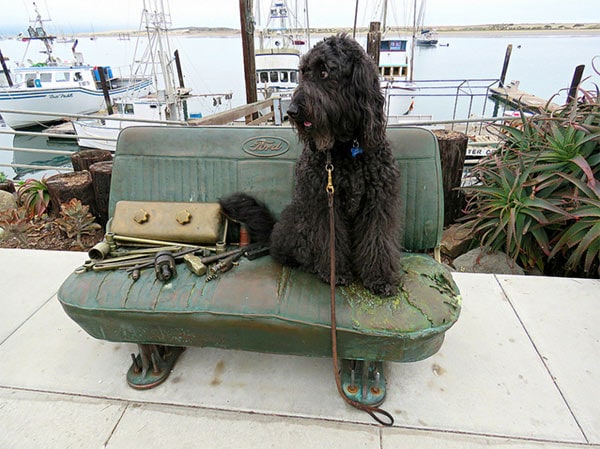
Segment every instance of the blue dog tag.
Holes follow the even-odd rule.
[[[351,149],[351,151],[352,157],[356,157],[357,155],[362,154],[364,150],[362,148],[355,146],[354,145]]]

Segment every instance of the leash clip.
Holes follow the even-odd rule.
[[[327,163],[325,167],[326,170],[328,175],[328,179],[326,189],[327,193],[332,194],[333,194],[335,189],[334,188],[332,178],[333,166],[331,163]]]

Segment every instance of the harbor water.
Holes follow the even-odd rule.
[[[440,45],[436,47],[416,47],[414,57],[414,80],[427,80],[499,79],[507,47],[510,43],[513,48],[505,82],[519,80],[521,90],[563,104],[576,66],[585,64],[583,87],[589,89],[600,83],[600,76],[593,68],[594,58],[600,55],[600,34],[545,34],[541,33],[504,35],[500,34],[440,34]],[[219,93],[232,93],[231,107],[246,104],[241,39],[238,35],[226,37],[186,36],[171,35],[171,49],[179,51],[186,87],[191,87],[194,94]],[[79,38],[77,51],[82,53],[87,64],[111,66],[115,74],[130,74],[134,54],[140,54],[140,48],[145,47],[145,42],[134,37],[127,39],[116,37]],[[436,120],[451,120],[454,110],[454,97],[436,96],[416,99],[413,114],[432,116]],[[28,44],[15,40],[0,40],[0,48],[5,57],[20,62]],[[189,103],[189,112],[207,115],[216,111],[211,102],[200,98]],[[0,146],[26,147],[33,144],[32,138],[24,139],[0,133]],[[484,99],[479,98],[476,105],[462,105],[458,116],[472,106],[472,113],[491,115],[492,105],[483,107]],[[55,55],[65,60],[72,60],[71,48],[74,43],[55,43]],[[42,56],[32,43],[24,62],[42,60]],[[0,151],[0,163],[9,163],[14,159],[11,151]],[[10,179],[15,175],[10,167],[0,168]],[[310,40],[313,45],[324,36],[312,35]],[[365,44],[365,36],[358,36],[359,41]],[[600,57],[595,62],[600,69]],[[45,138],[36,138],[43,144]],[[409,40],[409,36],[398,36]],[[62,142],[60,146],[70,146]]]

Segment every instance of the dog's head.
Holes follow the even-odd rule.
[[[289,120],[296,128],[302,140],[314,143],[318,150],[326,150],[332,148],[335,141],[350,142],[357,140],[363,149],[378,148],[385,139],[384,97],[381,91],[377,68],[374,62],[355,40],[345,35],[337,35],[325,39],[314,46],[300,61],[300,82],[294,93],[288,112]]]

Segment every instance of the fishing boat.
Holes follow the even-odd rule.
[[[28,27],[28,36],[22,39],[28,43],[37,41],[42,43],[46,57],[45,61],[27,66],[19,65],[11,71],[11,83],[6,87],[0,88],[0,106],[2,118],[7,125],[14,129],[24,128],[38,124],[47,123],[61,120],[61,114],[83,114],[92,113],[102,109],[107,95],[114,99],[129,95],[144,95],[150,92],[152,82],[150,78],[142,77],[122,77],[115,74],[110,66],[93,66],[85,63],[82,53],[76,51],[77,40],[72,47],[73,61],[60,61],[53,54],[53,43],[56,37],[47,33],[43,25],[43,20],[34,2],[36,17],[33,26]],[[4,111],[34,111],[47,114],[30,114]]]
[[[178,52],[174,51],[172,59],[168,31],[171,24],[169,14],[165,12],[163,2],[157,2],[150,9],[145,0],[142,15],[145,33],[148,37],[148,46],[140,57],[134,56],[134,60],[139,60],[138,69],[150,67],[151,75],[156,81],[157,89],[145,96],[127,96],[113,102],[110,109],[115,109],[104,119],[79,119],[72,122],[80,147],[94,148],[114,151],[116,147],[116,140],[121,130],[131,126],[145,126],[186,125],[190,116],[194,118],[202,114],[187,114],[188,101],[194,97],[199,97],[211,101],[214,112],[231,106],[232,93],[224,93],[192,95],[191,89],[184,86],[181,72]],[[178,72],[176,77],[174,65]],[[179,79],[179,86],[175,83]]]
[[[293,91],[297,87],[299,79],[299,66],[300,58],[305,49],[310,46],[308,33],[306,27],[302,25],[298,13],[290,8],[286,0],[272,0],[268,12],[268,17],[265,27],[259,31],[259,47],[255,52],[255,62],[257,78],[257,95],[265,99],[278,94],[281,98],[282,109],[287,110]],[[257,11],[257,17],[261,17],[260,11]],[[306,13],[306,4],[303,9]],[[256,2],[259,8],[260,2]]]

